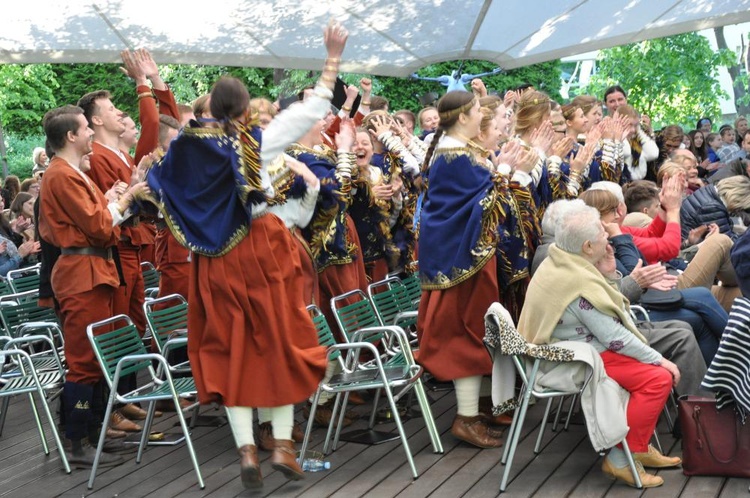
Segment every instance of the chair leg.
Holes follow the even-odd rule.
[[[668,402],[664,405],[663,411],[669,432],[673,432],[674,428],[674,423],[668,406]]]
[[[27,394],[29,400],[34,418],[42,444],[43,450],[46,455],[50,455],[50,451],[46,439],[36,404],[32,392]]]
[[[375,427],[375,420],[381,393],[381,389],[376,389],[374,398],[373,402],[373,406],[369,420],[368,424],[368,428],[371,430]]]
[[[511,429],[509,444],[506,448],[507,450],[507,458],[504,454],[505,462],[505,466],[500,486],[500,492],[504,492],[507,486],[508,479],[512,465],[513,460],[520,436],[531,396],[531,388],[527,388],[520,406],[516,411]]]
[[[327,455],[331,446],[333,440],[335,421],[338,410],[337,412],[340,402],[340,397],[344,393],[337,393],[334,403],[334,407],[332,410],[331,417],[327,431],[324,446],[323,452]]]
[[[117,382],[111,388],[110,396],[108,400],[102,426],[99,437],[99,440],[97,444],[95,456],[87,486],[89,490],[93,489],[95,479],[100,457],[106,437],[106,433],[112,413],[116,395],[117,393]]]
[[[553,422],[552,427],[552,431],[556,433],[558,426],[562,411],[563,406],[565,399],[564,395],[563,397],[560,397],[557,407],[555,416]],[[548,403],[552,403],[552,398],[550,398]]]
[[[626,440],[624,439],[622,440],[623,450],[625,453],[629,465],[634,478],[634,482],[636,486],[636,488],[641,489],[643,488],[641,483],[640,476],[635,465],[633,458]]]
[[[50,424],[51,431],[55,440],[59,454],[65,470],[67,474],[71,474],[71,469],[64,450],[61,438],[57,429],[55,420],[47,403],[43,389],[40,386],[37,391],[40,397],[43,408]]]
[[[549,398],[544,414],[537,439],[534,449],[534,454],[539,454],[541,450],[541,447],[548,419],[552,404],[553,398]],[[560,411],[561,405],[558,409],[558,414]]]
[[[434,418],[427,395],[421,378],[418,378],[414,387],[418,403],[420,407],[424,421],[432,442],[434,453],[442,454],[444,451],[440,437],[440,435],[435,423]]]
[[[401,438],[402,442],[413,477],[415,480],[419,477],[408,442],[408,439],[402,424],[400,416],[398,412],[398,408],[394,399],[390,388],[386,385],[383,389],[388,399],[399,434]]]
[[[185,419],[184,414],[180,408],[180,399],[172,387],[172,397],[175,404],[176,413],[179,419],[185,438],[185,442],[187,447],[193,464],[200,488],[204,490],[205,484],[201,474],[199,465],[195,451],[193,446],[189,428]],[[149,414],[153,416],[153,412]]]
[[[655,427],[653,434],[653,437],[655,444],[657,448],[660,453],[663,453],[662,447],[660,441],[657,431]]]
[[[139,464],[141,461],[143,452],[146,448],[148,444],[148,440],[151,428],[153,421],[155,411],[156,403],[155,401],[150,401],[148,406],[146,419],[145,419],[142,430],[141,439],[139,445],[138,452],[136,458],[136,464]],[[179,411],[179,406],[175,408]]]
[[[314,419],[317,406],[320,396],[321,392],[319,388],[315,392],[313,399],[312,404],[310,408],[310,413],[304,437],[300,451],[300,464],[301,466],[305,457],[311,434],[314,423]],[[327,439],[326,444],[327,446]]]
[[[514,412],[513,418],[508,432],[506,438],[506,442],[501,459],[501,464],[505,466],[508,460],[510,445],[510,441],[511,441],[516,428],[519,414],[520,407],[523,401],[523,390],[520,395],[520,398],[517,409]]]
[[[2,434],[9,404],[10,398],[7,396],[2,399],[0,403],[0,437]]]
[[[575,407],[578,401],[578,394],[574,394],[572,397],[570,405],[568,409],[568,411],[564,427],[564,431],[568,431],[574,407]]]
[[[343,393],[343,401],[340,407],[339,406],[338,419],[333,444],[333,451],[336,451],[339,442],[340,434],[343,428],[343,424],[345,419],[346,408],[348,405],[349,391]],[[335,416],[332,413],[332,422]],[[337,402],[338,404],[338,397]]]

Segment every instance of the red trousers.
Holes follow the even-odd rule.
[[[89,291],[71,295],[59,299],[60,312],[65,343],[64,349],[69,370],[66,376],[68,382],[92,385],[102,378],[103,374],[87,336],[86,329],[89,324],[112,317],[112,305],[114,288],[104,285],[99,285]],[[97,333],[104,333],[108,329],[98,328]]]
[[[604,351],[601,355],[607,375],[630,393],[630,398],[627,408],[627,421],[630,428],[626,440],[631,452],[646,452],[651,438],[661,412],[672,387],[672,376],[665,368],[643,363],[633,358],[610,351]]]
[[[125,284],[114,291],[113,314],[124,314],[130,317],[141,335],[145,334],[146,322],[143,307],[145,299],[144,290],[144,283],[140,265],[141,261],[140,254],[140,248],[121,243],[117,245]]]

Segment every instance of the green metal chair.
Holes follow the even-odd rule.
[[[363,370],[376,368],[376,363],[380,363],[386,368],[396,368],[416,365],[408,334],[400,326],[385,326],[380,321],[372,304],[364,293],[357,289],[331,299],[331,308],[342,332],[348,342],[365,339],[374,347],[378,357],[365,363],[356,362],[356,369]],[[442,453],[443,449],[430,407],[429,400],[422,384],[421,373],[414,383],[414,392],[436,453]],[[373,429],[375,422],[376,409],[372,409],[368,428]],[[377,389],[373,406],[377,408],[381,391]],[[341,414],[345,413],[348,396],[345,396]],[[395,396],[397,400],[409,390],[403,390]],[[335,414],[338,403],[338,397],[333,409]],[[367,331],[366,336],[361,335],[362,331]]]
[[[141,263],[141,271],[143,276],[145,293],[146,298],[151,299],[155,298],[158,295],[160,278],[160,272],[156,269],[152,263],[145,261]]]
[[[396,406],[396,400],[411,388],[419,386],[423,368],[415,363],[410,355],[408,338],[400,327],[377,327],[362,329],[355,332],[351,335],[352,342],[344,344],[335,344],[330,330],[322,317],[316,324],[322,344],[330,344],[327,351],[328,360],[340,360],[343,352],[347,353],[342,372],[332,376],[328,382],[321,382],[314,396],[309,419],[300,455],[305,455],[313,425],[317,405],[322,391],[326,391],[337,394],[323,450],[326,455],[329,451],[334,422],[338,413],[339,419],[333,442],[332,452],[337,448],[349,395],[351,391],[376,389],[384,391],[394,416],[394,420],[414,479],[419,475],[412,456],[407,437]],[[385,338],[398,345],[406,351],[404,363],[394,365],[384,365],[380,357],[380,353],[371,341],[378,341]],[[367,351],[375,358],[365,365],[359,361],[362,351]],[[439,436],[430,432],[436,452],[442,452]],[[430,426],[427,421],[433,419],[428,405],[421,407],[429,430]],[[339,398],[344,395],[342,404]],[[394,396],[394,389],[398,391]]]
[[[144,312],[151,335],[159,353],[166,358],[170,350],[187,347],[187,320],[188,304],[184,297],[178,294],[173,294],[163,297],[146,301],[143,306]],[[170,365],[171,373],[187,373],[191,372],[189,362],[183,362],[176,365]],[[181,338],[185,340],[175,340]]]
[[[13,338],[31,335],[44,335],[49,337],[56,349],[57,353],[64,362],[64,336],[54,309],[38,305],[38,289],[0,296],[0,324],[3,334]],[[38,359],[32,344],[32,359],[37,369],[43,368]]]
[[[191,377],[173,379],[166,359],[159,354],[147,352],[135,326],[127,315],[119,315],[87,326],[87,334],[110,390],[104,420],[108,425],[115,403],[148,403],[148,410],[135,463],[140,463],[154,417],[156,401],[169,400],[173,402],[197,478],[201,490],[205,487],[186,421],[179,403],[180,398],[194,396],[196,392],[194,381]],[[149,378],[147,383],[124,395],[118,394],[117,389],[120,379],[126,374],[146,372]],[[102,431],[97,445],[96,454],[87,488],[92,490],[106,434],[106,425]],[[154,371],[151,361],[158,363],[163,379]]]
[[[383,325],[399,325],[411,335],[413,344],[416,343],[417,308],[408,289],[399,277],[390,277],[368,285],[368,296],[374,306],[377,316]]]
[[[38,290],[39,288],[41,263],[30,267],[27,267],[9,271],[6,276],[7,281],[11,289],[12,293],[20,293],[33,290]]]
[[[28,396],[45,455],[50,454],[42,423],[33,394],[37,394],[41,403],[48,421],[66,473],[71,474],[71,469],[66,457],[56,423],[51,413],[47,399],[47,391],[58,390],[64,381],[64,370],[58,360],[58,369],[41,372],[37,372],[28,353],[20,348],[24,342],[33,341],[50,341],[46,336],[32,336],[21,338],[12,338],[5,336],[0,338],[0,342],[4,342],[5,346],[0,352],[0,396],[3,400],[3,408],[0,414],[0,435],[7,413],[10,397],[24,394]]]
[[[402,279],[402,284],[406,287],[407,293],[414,307],[414,310],[418,308],[422,293],[421,284],[418,273],[414,272],[403,278]]]

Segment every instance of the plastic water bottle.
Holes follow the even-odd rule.
[[[330,462],[315,458],[307,458],[302,461],[301,467],[304,472],[317,472],[325,470],[328,470],[332,467]]]

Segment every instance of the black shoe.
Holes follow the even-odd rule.
[[[96,453],[96,449],[89,444],[88,440],[71,441],[66,439],[64,445],[67,458],[69,463],[77,468],[92,468]],[[110,467],[118,465],[125,461],[121,456],[102,452],[99,459],[99,467]]]

